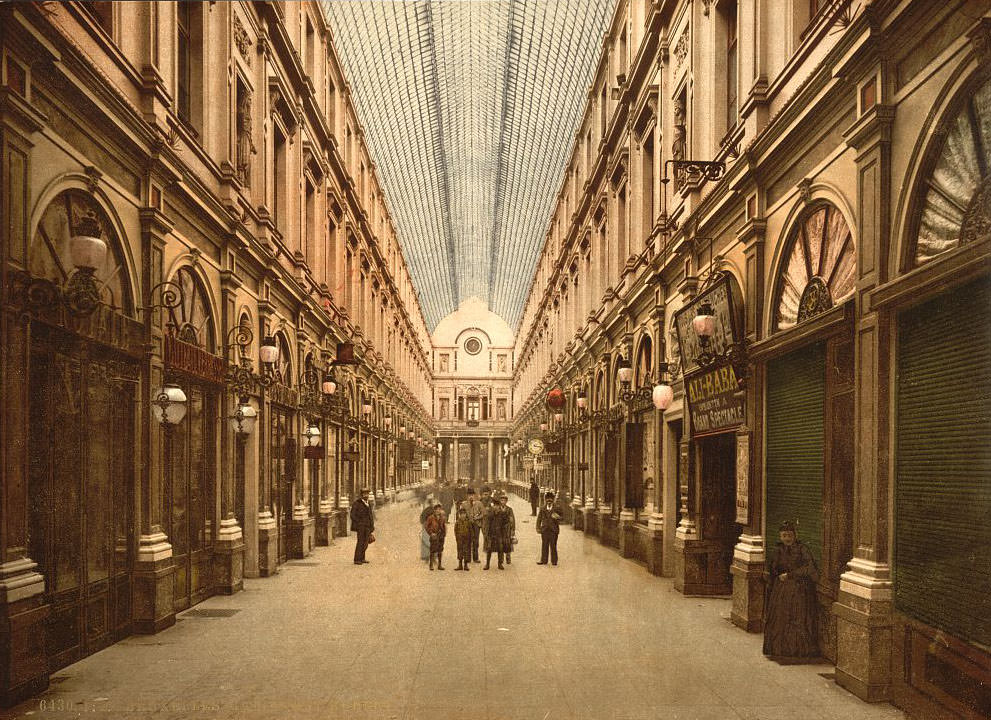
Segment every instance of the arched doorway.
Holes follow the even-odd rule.
[[[28,375],[28,436],[29,552],[45,578],[45,598],[50,608],[46,645],[50,670],[54,671],[100,649],[131,632],[131,568],[135,548],[133,506],[136,406],[139,373],[139,348],[140,326],[133,318],[134,309],[121,244],[106,213],[90,194],[79,190],[65,190],[50,203],[37,226],[29,251],[30,277],[64,287],[74,273],[70,251],[70,236],[94,232],[78,229],[87,218],[109,247],[105,264],[95,269],[95,279],[105,287],[92,314],[82,316],[51,302],[29,322],[30,352]]]

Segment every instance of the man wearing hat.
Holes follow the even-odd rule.
[[[500,491],[497,499],[501,505],[505,508],[508,516],[508,534],[509,540],[505,548],[505,552],[506,564],[511,564],[511,557],[514,543],[516,539],[516,528],[515,515],[512,508],[508,503],[508,495],[504,492]]]
[[[350,512],[351,530],[357,533],[357,540],[354,555],[354,564],[364,564],[370,562],[365,559],[365,553],[374,528],[374,519],[368,503],[369,489],[363,487],[360,491],[360,497],[351,506]]]
[[[558,562],[557,542],[559,533],[560,521],[563,516],[563,509],[554,501],[555,495],[551,490],[545,493],[545,500],[538,513],[536,523],[536,528],[542,539],[541,560],[536,564],[546,565],[550,554],[551,565],[557,566]]]

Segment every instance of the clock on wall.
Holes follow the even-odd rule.
[[[528,450],[531,455],[539,455],[543,453],[544,449],[544,444],[542,440],[538,438],[534,438],[529,441],[528,446]]]
[[[464,344],[464,348],[467,353],[471,355],[476,355],[482,350],[482,342],[477,337],[469,337]]]

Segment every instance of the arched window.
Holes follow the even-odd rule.
[[[100,298],[111,308],[133,317],[134,306],[128,283],[120,240],[116,235],[107,215],[91,195],[81,190],[71,189],[59,193],[47,207],[36,229],[29,251],[29,270],[33,277],[48,280],[61,287],[75,271],[70,252],[70,239],[85,220],[95,220],[99,227],[101,237],[106,241],[108,248],[103,267],[95,268],[94,275],[99,285],[104,286]]]
[[[924,186],[925,194],[915,244],[914,261],[916,265],[927,262],[937,255],[991,234],[991,117],[991,80],[987,80],[959,106],[956,113],[944,121],[936,134],[943,137]]]
[[[635,387],[639,387],[644,384],[647,379],[652,377],[652,346],[650,337],[645,335],[642,339],[638,351],[635,367],[634,382]]]
[[[276,339],[279,349],[279,358],[277,364],[277,376],[282,383],[288,386],[293,386],[293,371],[291,347],[287,338],[284,332],[280,332],[276,335]]]
[[[201,283],[190,267],[182,267],[176,273],[173,282],[180,286],[183,292],[182,302],[175,310],[176,329],[179,339],[187,343],[200,347],[209,352],[215,352],[215,336],[214,325],[206,293]]]
[[[833,205],[821,203],[804,212],[793,230],[780,267],[773,318],[773,330],[784,330],[826,311],[852,294],[855,285],[856,249],[851,232],[841,212]]]

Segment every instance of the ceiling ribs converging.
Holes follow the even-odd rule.
[[[593,72],[615,0],[329,0],[324,4],[384,188],[387,202],[430,329],[470,296],[487,300],[491,309],[513,326],[517,324],[541,250]]]

